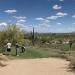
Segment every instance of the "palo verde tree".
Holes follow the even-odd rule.
[[[19,28],[15,25],[8,25],[4,30],[0,31],[0,46],[3,46],[4,45],[9,41],[14,45],[16,41],[22,44],[24,43],[24,36],[25,36],[24,32],[19,29],[21,28]]]

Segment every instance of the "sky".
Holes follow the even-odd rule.
[[[22,29],[20,30],[29,31],[27,32],[32,31],[33,27],[35,28],[35,32],[39,32],[42,33],[40,32],[46,33],[50,32],[59,33],[64,33],[71,32],[75,31],[75,0],[0,0],[0,29],[4,28],[8,25],[11,24],[15,24],[19,27]]]

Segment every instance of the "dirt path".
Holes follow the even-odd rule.
[[[14,60],[9,62],[9,63],[10,64],[5,67],[0,67],[0,75],[75,75],[74,73],[69,71],[67,68],[67,67],[69,63],[69,62],[62,59],[49,58],[47,59],[43,58],[45,59],[32,59],[18,60]]]

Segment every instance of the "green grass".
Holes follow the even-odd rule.
[[[16,56],[15,54],[16,52],[14,48],[12,49],[11,53],[8,57],[11,59],[23,58],[27,59],[38,58],[45,58],[54,57],[63,58],[64,56],[64,52],[60,50],[56,49],[44,48],[30,47],[26,48],[26,50],[24,53],[20,53],[20,56]]]
[[[51,47],[27,47],[26,50],[24,53],[20,53],[20,56],[16,56],[16,51],[15,48],[12,48],[12,50],[9,56],[8,56],[10,59],[16,59],[16,58],[25,58],[25,59],[31,59],[31,58],[49,58],[50,57],[64,58],[65,57],[65,53],[69,53],[70,50],[69,50],[69,45],[68,44],[62,45],[61,44],[58,45],[57,43],[56,45],[51,45]],[[72,49],[74,51],[75,48],[75,45],[72,46]],[[73,52],[73,53],[75,53]]]

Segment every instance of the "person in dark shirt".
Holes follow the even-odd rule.
[[[71,50],[73,43],[73,41],[71,39],[69,42],[70,50],[69,48],[70,52],[69,50],[69,56],[71,54]]]
[[[17,41],[15,47],[16,45],[16,55],[19,56],[20,50],[19,49],[19,45]]]
[[[25,46],[21,46],[21,51],[22,49],[21,53],[24,53],[25,51]]]
[[[71,50],[71,48],[73,43],[70,39],[69,44]]]

